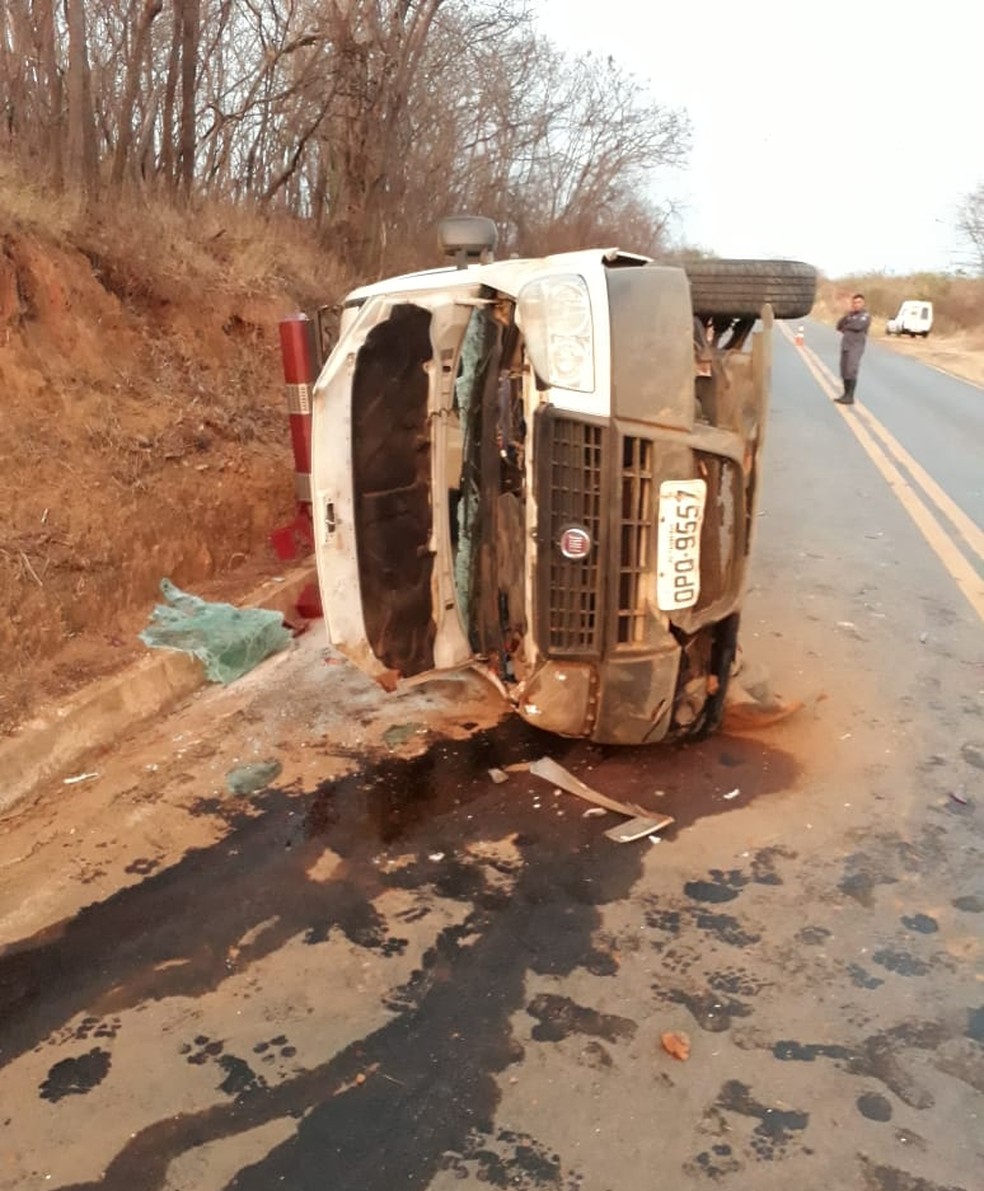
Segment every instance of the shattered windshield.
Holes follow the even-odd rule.
[[[524,462],[525,422],[522,399],[521,345],[510,307],[489,305],[475,308],[463,336],[448,434],[448,474],[455,595],[472,650],[499,659],[502,676],[512,677],[511,656],[523,632]]]

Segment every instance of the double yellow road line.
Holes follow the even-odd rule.
[[[882,423],[864,405],[836,406],[846,424],[963,594],[984,622],[984,581],[976,568],[984,565],[984,533],[956,504],[901,445]],[[841,386],[829,369],[809,347],[800,344],[796,350],[824,394],[831,399],[839,395]],[[973,565],[956,543],[957,538],[962,539],[977,565]],[[794,342],[792,333],[784,323],[778,326],[790,342]],[[940,517],[950,524],[948,530],[941,521]]]

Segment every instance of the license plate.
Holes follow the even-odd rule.
[[[696,604],[700,593],[700,538],[707,493],[706,481],[700,479],[676,481],[663,481],[660,486],[657,534],[657,604],[662,611],[686,609]]]

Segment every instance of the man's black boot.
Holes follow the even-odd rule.
[[[834,399],[835,403],[848,405],[854,403],[854,392],[856,384],[856,380],[852,379],[845,379],[844,384],[844,393],[839,397]]]

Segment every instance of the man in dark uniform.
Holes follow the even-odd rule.
[[[835,401],[841,404],[854,404],[854,396],[861,359],[864,351],[871,320],[870,314],[865,308],[865,300],[863,294],[857,293],[852,296],[850,311],[841,317],[836,326],[837,331],[842,333],[840,368],[844,391]]]

